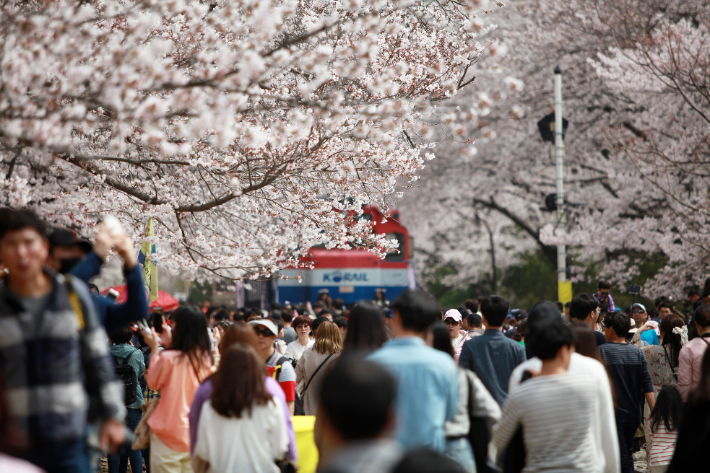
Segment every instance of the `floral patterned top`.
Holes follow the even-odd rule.
[[[652,345],[642,348],[647,359],[648,365],[648,369],[656,395],[665,386],[671,385],[677,387],[677,381],[662,345]],[[673,367],[677,375],[678,367]]]

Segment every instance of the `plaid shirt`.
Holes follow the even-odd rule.
[[[110,357],[106,334],[99,322],[86,285],[74,278],[70,280],[72,289],[81,303],[84,328],[80,329],[79,315],[71,308],[70,295],[64,277],[45,268],[45,274],[55,282],[47,304],[38,320],[25,311],[20,298],[8,290],[4,282],[0,283],[0,363],[4,377],[9,414],[30,441],[30,448],[47,447],[77,440],[85,436],[89,403],[95,409],[97,418],[122,420],[125,416],[122,385],[116,378]]]

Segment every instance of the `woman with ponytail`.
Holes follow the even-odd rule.
[[[642,347],[647,360],[648,369],[654,389],[654,393],[657,398],[660,391],[667,386],[678,387],[678,377],[679,355],[681,347],[687,339],[683,334],[687,330],[681,317],[672,314],[665,317],[661,322],[659,327],[661,344]],[[644,429],[646,440],[647,457],[650,457],[653,434],[651,412],[647,403],[644,403]]]

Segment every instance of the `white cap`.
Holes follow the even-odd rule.
[[[462,316],[460,312],[458,310],[454,309],[450,309],[445,313],[444,320],[448,318],[453,318],[455,321],[460,322],[462,321]]]
[[[269,319],[265,318],[251,320],[247,325],[261,325],[267,328],[272,332],[274,336],[278,336],[278,329],[275,323]]]

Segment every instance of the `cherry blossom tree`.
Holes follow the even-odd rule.
[[[430,227],[418,223],[415,227],[433,229],[420,238],[420,246],[435,240],[438,231],[449,235],[449,253],[469,256],[460,266],[470,268],[467,279],[485,274],[488,255],[466,248],[485,248],[485,233],[481,233],[476,213],[520,230],[500,237],[501,246],[512,249],[500,259],[502,268],[515,262],[515,253],[537,247],[555,264],[554,244],[563,241],[569,245],[574,280],[580,280],[589,265],[601,268],[601,276],[611,278],[619,287],[636,281],[641,266],[651,258],[660,258],[665,267],[645,288],[649,294],[680,294],[684,286],[701,283],[707,274],[707,222],[708,104],[707,5],[700,2],[595,1],[591,2],[515,2],[502,11],[496,38],[510,51],[504,61],[477,77],[477,93],[493,90],[509,75],[525,82],[513,101],[493,102],[476,131],[465,137],[476,137],[477,155],[471,156],[462,145],[449,141],[437,146],[437,158],[422,174],[426,194],[449,211],[431,214]],[[566,117],[571,122],[565,141],[567,152],[565,159],[568,231],[554,234],[553,216],[543,210],[545,196],[555,192],[553,162],[548,148],[540,139],[535,122],[551,111],[553,67],[562,66]],[[465,92],[454,98],[459,104],[478,100],[475,93]],[[466,240],[473,231],[480,232],[479,241]],[[493,128],[500,138],[492,139],[484,131]],[[415,192],[406,195],[416,203],[423,201]]]
[[[451,134],[461,133],[457,111],[447,112],[447,102],[473,80],[469,69],[494,48],[482,17],[497,5],[480,0],[213,0],[171,0],[15,1],[0,5],[0,160],[0,205],[33,207],[52,224],[67,226],[88,237],[102,215],[116,215],[138,239],[149,215],[154,218],[162,268],[172,271],[203,271],[226,278],[274,276],[280,267],[299,264],[300,255],[312,245],[368,247],[382,256],[394,244],[371,232],[370,222],[357,218],[364,203],[388,206],[388,198],[399,194],[433,156],[428,151],[432,112],[453,115],[440,125]]]
[[[555,236],[549,227],[544,230],[545,242],[566,241],[580,246],[582,258],[604,258],[606,264],[603,273],[621,283],[635,274],[646,255],[661,254],[667,262],[646,288],[650,293],[681,295],[684,288],[692,284],[701,285],[710,269],[707,262],[710,245],[708,230],[710,202],[707,188],[710,153],[710,57],[707,52],[710,48],[710,6],[701,2],[624,1],[597,1],[592,9],[588,4],[577,25],[600,38],[607,38],[607,47],[588,60],[615,95],[626,99],[632,110],[621,123],[610,123],[603,134],[618,166],[628,165],[627,180],[615,184],[617,196],[599,208],[578,212],[576,222],[568,234]],[[589,235],[605,235],[602,239],[589,238]]]

